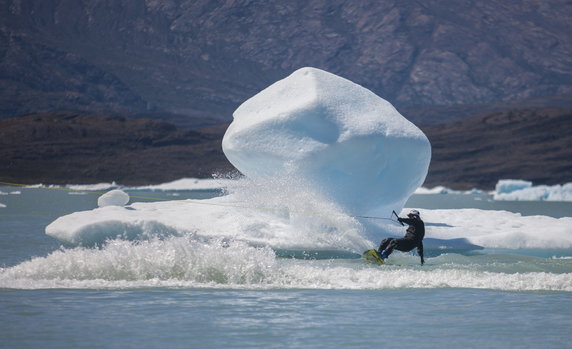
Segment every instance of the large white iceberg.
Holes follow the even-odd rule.
[[[387,217],[395,210],[399,211],[412,193],[423,183],[427,173],[431,155],[430,143],[422,131],[406,119],[388,102],[361,86],[333,74],[314,68],[302,68],[270,86],[242,104],[234,113],[234,119],[227,131],[222,142],[223,151],[231,163],[249,178],[295,178],[296,185],[314,190],[335,202],[346,211],[356,214],[376,214]]]

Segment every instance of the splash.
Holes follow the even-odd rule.
[[[206,200],[188,200],[146,203],[135,203],[126,207],[108,206],[89,211],[77,212],[59,218],[46,227],[47,234],[64,242],[84,246],[101,245],[111,239],[143,240],[158,236],[183,236],[191,234],[206,238],[224,238],[247,242],[255,246],[269,246],[273,248],[294,249],[330,249],[348,251],[359,253],[373,244],[363,235],[364,229],[361,223],[338,208],[336,204],[310,187],[304,187],[291,178],[255,182],[245,179],[237,181],[225,191],[227,195]]]
[[[463,288],[526,291],[542,290],[572,292],[571,260],[508,255],[491,255],[465,256],[450,254],[428,259],[425,267],[419,267],[415,257],[405,254],[396,254],[389,265],[381,267],[364,264],[360,259],[301,260],[277,257],[275,252],[267,247],[254,247],[239,241],[220,239],[205,240],[186,236],[159,240],[137,241],[113,240],[100,249],[81,248],[61,249],[41,258],[35,258],[16,266],[0,270],[0,288],[23,289],[53,288],[112,289],[152,288],[157,287],[260,289],[389,289],[412,288]]]

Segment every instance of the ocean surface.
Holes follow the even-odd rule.
[[[418,257],[410,254],[394,254],[386,266],[368,265],[357,255],[332,251],[293,252],[226,242],[210,243],[182,236],[144,241],[112,241],[108,245],[92,248],[67,246],[45,234],[43,229],[59,216],[96,207],[99,194],[55,188],[0,187],[0,348],[204,348],[209,347],[334,348],[397,347],[430,348],[457,347],[480,348],[571,348],[572,337],[572,249],[486,249],[453,253],[429,252],[426,265],[419,266]],[[572,216],[572,202],[496,202],[487,194],[426,194],[412,196],[406,206],[422,209],[450,209],[471,208],[517,212],[527,216],[544,215],[558,218]],[[132,201],[203,199],[221,195],[218,190],[172,191],[138,191],[129,191]]]

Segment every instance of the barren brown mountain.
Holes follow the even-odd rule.
[[[182,130],[169,123],[148,119],[128,119],[116,116],[80,115],[69,113],[51,113],[0,120],[0,180],[21,183],[94,183],[104,181],[113,181],[128,185],[166,182],[184,177],[209,177],[214,173],[226,173],[234,170],[222,153],[220,144],[227,125],[214,126],[197,130]],[[431,164],[425,186],[445,185],[455,188],[472,188],[491,189],[499,178],[515,178],[531,180],[538,185],[572,182],[572,109],[547,108],[543,109],[518,109],[475,116],[451,124],[421,127],[432,143],[433,151]]]
[[[229,122],[233,111],[242,102],[273,82],[304,66],[312,66],[338,74],[364,86],[402,109],[408,108],[418,124],[440,123],[446,118],[469,116],[485,111],[480,105],[538,97],[569,96],[562,101],[572,107],[572,3],[566,0],[483,1],[431,0],[372,0],[358,1],[336,0],[253,1],[247,0],[200,1],[188,0],[151,1],[129,0],[4,0],[0,5],[0,118],[44,111],[76,110],[80,112],[126,114],[154,113],[185,128],[187,119],[175,115],[213,118]],[[454,114],[443,112],[442,106],[460,106]]]

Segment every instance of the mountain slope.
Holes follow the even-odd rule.
[[[21,183],[91,183],[116,181],[122,184],[144,184],[165,182],[185,177],[209,177],[214,173],[225,173],[233,170],[222,152],[220,144],[227,125],[214,126],[197,131],[183,131],[168,123],[146,119],[133,120],[115,116],[95,115],[79,115],[71,113],[34,114],[0,121],[0,180]],[[443,185],[461,189],[479,188],[492,189],[498,179],[511,178],[531,180],[536,184],[554,184],[572,182],[572,109],[537,108],[533,109],[518,109],[475,116],[451,124],[421,127],[432,143],[432,158],[425,186]]]
[[[517,109],[474,116],[449,124],[423,127],[423,131],[427,134],[432,144],[433,154],[428,176],[424,186],[450,185],[456,188],[492,188],[498,179],[508,178],[532,180],[536,184],[557,184],[572,182],[572,109],[545,108]]]
[[[0,178],[4,181],[20,183],[92,183],[116,181],[120,183],[133,185],[164,182],[186,177],[209,177],[218,171],[227,172],[233,167],[227,163],[220,146],[220,135],[211,133],[179,130],[173,125],[165,122],[149,119],[128,119],[123,117],[107,115],[80,115],[72,113],[44,113],[0,120]]]
[[[562,0],[505,2],[500,0],[461,2],[457,1],[371,0],[355,2],[340,0],[249,1],[131,0],[7,0],[0,3],[0,117],[40,111],[61,110],[126,113],[163,112],[229,120],[234,109],[243,101],[271,83],[304,66],[318,67],[346,77],[372,90],[400,108],[469,104],[473,105],[541,96],[572,94],[572,2]],[[439,113],[423,112],[424,123],[439,122]]]

